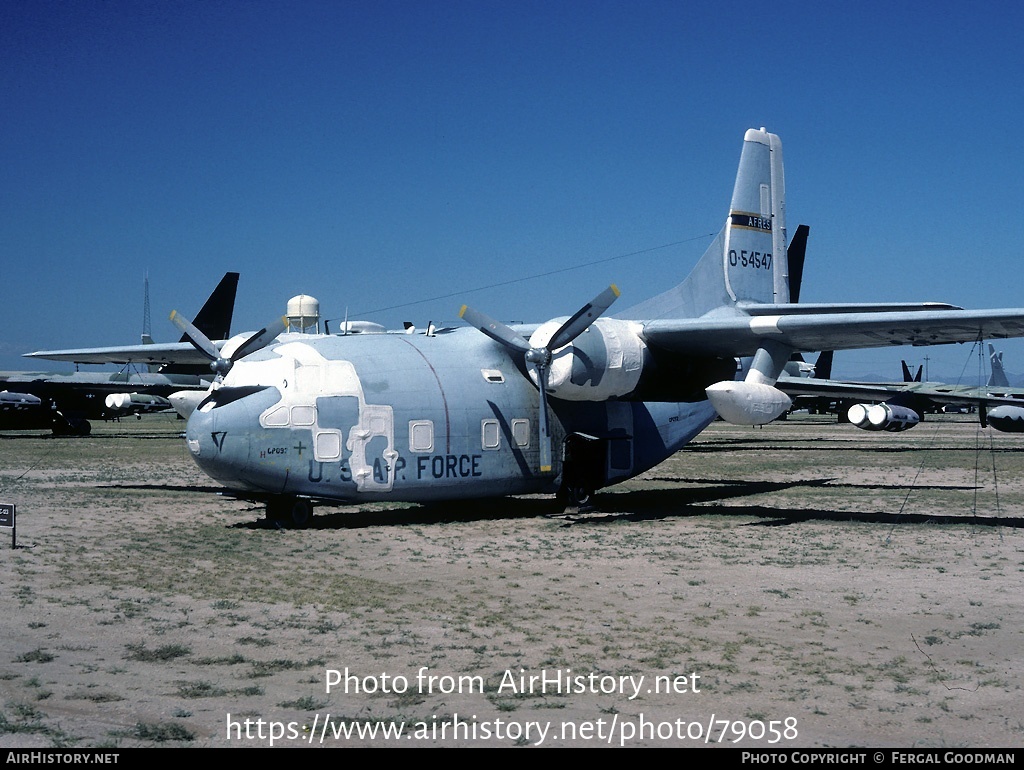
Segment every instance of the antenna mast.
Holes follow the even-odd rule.
[[[149,292],[148,271],[144,275],[144,306],[143,317],[142,342],[145,344],[152,341],[151,328],[151,317]]]

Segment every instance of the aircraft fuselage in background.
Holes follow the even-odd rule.
[[[188,391],[204,392],[209,386],[214,376],[206,362],[184,364],[161,362],[159,366],[142,358],[130,357],[114,361],[73,356],[68,360],[78,363],[121,363],[124,368],[117,372],[77,372],[70,374],[26,371],[0,372],[0,430],[50,429],[56,435],[88,435],[91,430],[90,420],[119,418],[127,415],[166,410],[172,407],[171,395]],[[224,340],[229,337],[239,274],[227,271],[196,315],[196,326],[213,339]],[[158,349],[145,331],[139,350]],[[145,303],[148,309],[148,279]]]
[[[145,372],[82,372],[67,374],[44,372],[0,372],[0,430],[50,430],[57,435],[84,435],[90,432],[89,420],[117,418],[145,411],[167,409],[171,405],[166,400],[170,394],[186,389],[207,388],[197,377],[189,375],[168,375]],[[120,409],[108,405],[107,400],[111,396],[154,398],[148,405],[137,404]],[[212,374],[206,378],[207,384],[212,378]]]

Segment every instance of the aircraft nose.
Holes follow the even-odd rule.
[[[274,388],[222,388],[210,395],[189,417],[186,430],[186,440],[189,451],[197,465],[210,476],[231,486],[236,486],[249,465],[251,434],[259,428],[259,415],[270,405],[280,400],[280,393]]]
[[[186,443],[193,458],[201,467],[205,466],[206,462],[217,455],[217,426],[219,414],[210,409],[202,411],[197,409],[189,416],[186,429]]]

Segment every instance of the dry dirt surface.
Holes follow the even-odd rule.
[[[34,432],[0,436],[0,501],[17,504],[17,549],[0,528],[4,608],[0,621],[0,747],[271,746],[726,745],[744,747],[1021,747],[1024,743],[1022,568],[1024,564],[1024,437],[980,431],[967,415],[931,419],[907,434],[870,434],[821,416],[795,418],[757,430],[715,424],[687,449],[640,478],[597,495],[595,510],[565,514],[543,497],[433,507],[382,505],[318,509],[311,529],[289,530],[269,526],[259,508],[224,497],[191,463],[180,437],[181,423],[162,416],[97,426],[89,439],[56,439]]]

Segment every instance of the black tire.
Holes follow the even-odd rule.
[[[300,529],[308,527],[312,523],[313,513],[313,505],[309,500],[301,498],[296,498],[289,507],[289,523],[293,528]]]
[[[313,505],[308,499],[285,496],[271,497],[267,502],[266,513],[267,519],[294,529],[306,528],[311,524],[313,516]]]
[[[588,505],[592,498],[593,492],[584,486],[579,484],[564,485],[558,490],[557,498],[567,506],[583,507]]]
[[[66,419],[62,416],[55,417],[51,425],[52,435],[59,436],[77,436],[82,437],[90,435],[91,431],[91,424],[87,419],[75,418]]]

